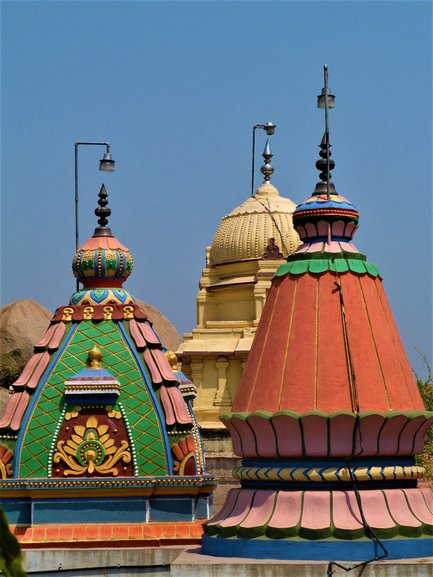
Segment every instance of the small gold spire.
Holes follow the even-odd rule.
[[[88,355],[87,364],[90,369],[98,369],[102,368],[102,366],[100,362],[102,357],[102,353],[100,349],[95,345],[94,345],[92,349],[88,352]]]
[[[177,366],[178,360],[176,355],[173,351],[167,350],[165,353],[166,356],[170,364],[173,371],[178,371],[178,367]]]

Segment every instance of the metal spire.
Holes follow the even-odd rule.
[[[96,228],[94,232],[93,237],[111,237],[113,236],[110,228],[106,226],[108,223],[108,218],[111,214],[111,209],[107,207],[108,203],[108,196],[105,187],[103,183],[99,192],[98,206],[95,210],[95,215],[98,216],[98,221],[99,227]]]
[[[264,176],[264,182],[269,182],[272,175],[274,171],[274,169],[270,163],[270,161],[273,156],[269,144],[269,140],[267,139],[264,151],[262,154],[265,162],[263,166],[261,167],[261,171]]]

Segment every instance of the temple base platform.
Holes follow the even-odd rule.
[[[328,561],[297,560],[256,559],[241,557],[215,557],[201,553],[201,548],[187,548],[171,565],[171,577],[219,577],[227,576],[234,577],[279,577],[326,577],[328,569]],[[365,575],[369,577],[430,577],[433,573],[433,560],[431,556],[408,559],[376,561],[368,564]],[[360,575],[361,568],[349,574],[343,569],[333,565],[332,569],[334,577],[340,577],[350,574]],[[339,562],[347,567],[355,565],[347,560]]]

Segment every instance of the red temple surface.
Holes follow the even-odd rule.
[[[349,273],[339,275],[329,272],[321,275],[305,274],[298,276],[288,275],[274,279],[233,407],[233,412],[272,411],[289,410],[301,413],[311,410],[330,412],[337,410],[357,411],[421,411],[425,410],[390,309],[380,278]]]

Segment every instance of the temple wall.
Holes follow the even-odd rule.
[[[228,263],[216,266],[209,266],[204,269],[197,298],[197,324],[193,331],[184,335],[184,341],[178,349],[177,354],[182,363],[182,369],[185,375],[193,381],[197,388],[197,397],[194,403],[194,410],[201,427],[223,428],[218,416],[230,411],[261,315],[275,270],[285,261],[278,260],[252,260],[247,262]]]

